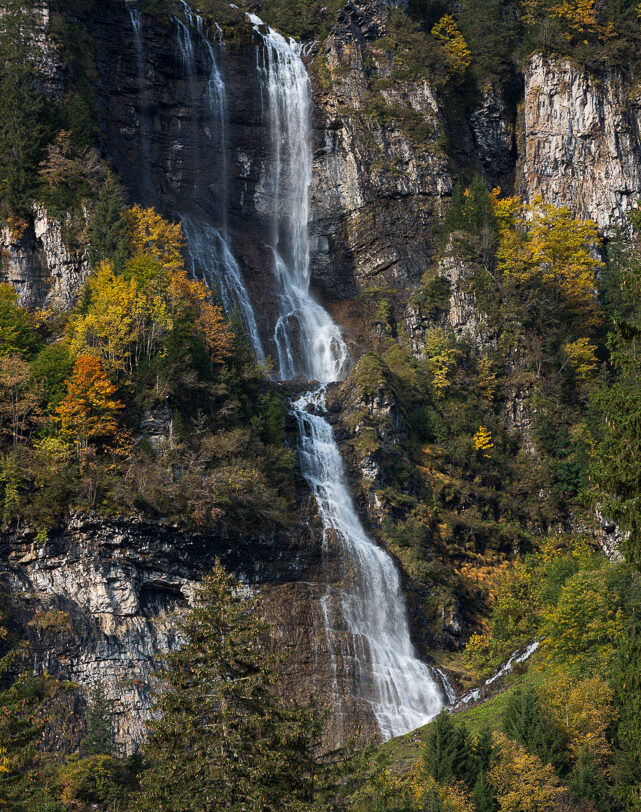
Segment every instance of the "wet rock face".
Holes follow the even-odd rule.
[[[641,121],[641,100],[627,88],[621,76],[613,73],[593,77],[564,58],[537,54],[530,59],[525,72],[525,97],[523,115],[523,140],[519,184],[529,200],[540,194],[546,202],[569,206],[578,217],[594,219],[603,233],[610,234],[618,227],[630,228],[625,216],[641,194],[641,147],[638,134]]]

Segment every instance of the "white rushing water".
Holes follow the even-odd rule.
[[[339,605],[351,639],[349,653],[335,628],[343,624],[333,622],[330,594],[323,596],[322,607],[333,672],[334,690],[338,691],[338,650],[359,698],[370,705],[384,741],[427,723],[443,707],[443,694],[429,667],[418,659],[410,638],[406,606],[398,572],[390,556],[370,540],[358,517],[347,484],[343,464],[331,425],[325,418],[324,385],[341,379],[346,372],[350,356],[337,324],[310,293],[309,210],[309,191],[312,179],[311,102],[310,84],[299,44],[266,27],[257,16],[249,16],[263,43],[258,65],[268,105],[273,153],[270,188],[274,209],[272,245],[280,310],[274,333],[281,378],[285,380],[301,375],[322,384],[292,404],[298,425],[301,469],[313,492],[326,537],[339,539],[353,574],[349,586],[341,587]],[[340,699],[335,710],[340,714]]]
[[[293,40],[287,40],[277,32],[264,26],[258,16],[248,15],[263,39],[263,47],[259,49],[258,66],[270,125],[272,153],[268,190],[273,205],[272,242],[279,314],[273,334],[281,380],[287,380],[302,374],[308,379],[324,382],[337,380],[345,374],[349,361],[349,355],[339,329],[326,311],[310,294],[310,255],[308,230],[309,210],[309,192],[312,180],[311,103],[311,90],[309,77],[301,56],[301,46]]]
[[[209,138],[204,144],[200,136],[198,120],[194,113],[193,132],[195,161],[194,184],[199,173],[208,169],[217,179],[215,194],[216,209],[215,214],[216,225],[203,219],[182,213],[180,215],[187,243],[192,276],[203,279],[210,287],[218,289],[226,312],[238,307],[257,360],[263,363],[265,355],[249,294],[238,263],[231,248],[228,225],[228,164],[226,91],[213,46],[206,31],[202,17],[191,9],[185,1],[181,0],[185,15],[185,22],[176,17],[178,47],[190,95],[191,109],[195,111],[198,101],[203,102],[209,121]],[[205,61],[208,75],[202,99],[197,99],[197,60],[199,53]]]

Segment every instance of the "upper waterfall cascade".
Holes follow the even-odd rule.
[[[429,667],[418,659],[410,638],[406,607],[398,572],[388,554],[370,540],[358,517],[348,488],[340,454],[331,426],[325,417],[324,384],[340,380],[349,365],[349,354],[339,329],[325,309],[310,295],[309,194],[312,176],[311,89],[300,45],[265,26],[255,14],[249,17],[263,41],[262,58],[259,50],[258,67],[268,106],[273,153],[270,186],[274,206],[273,249],[280,310],[274,333],[281,379],[302,375],[323,385],[307,393],[292,405],[299,428],[300,467],[314,494],[326,540],[331,535],[339,540],[354,574],[350,585],[342,587],[338,603],[351,636],[348,652],[343,637],[334,631],[329,593],[323,603],[323,613],[336,690],[339,680],[336,652],[341,651],[343,663],[352,671],[358,696],[372,708],[383,740],[402,734],[428,722],[443,706],[443,694]],[[340,699],[334,704],[340,714]]]

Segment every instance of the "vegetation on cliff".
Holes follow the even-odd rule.
[[[91,226],[95,239],[91,248],[96,266],[74,311],[67,314],[29,313],[18,305],[12,288],[0,285],[0,305],[3,317],[0,329],[0,427],[2,447],[0,462],[0,502],[5,526],[24,520],[44,532],[75,510],[94,510],[110,513],[137,511],[177,520],[190,527],[261,527],[286,522],[291,489],[292,455],[283,446],[286,405],[268,384],[265,371],[253,365],[240,327],[230,325],[210,290],[187,276],[183,264],[181,226],[165,221],[152,210],[123,209],[111,178]],[[156,427],[157,435],[146,434],[144,426]]]

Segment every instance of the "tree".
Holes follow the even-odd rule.
[[[49,130],[47,123],[49,105],[39,86],[37,40],[34,23],[35,10],[27,8],[20,0],[10,0],[4,5],[0,28],[0,214],[5,217],[12,215],[29,217],[31,200],[37,187],[37,169],[42,157]]]
[[[537,307],[541,318],[561,312],[585,328],[598,323],[600,316],[596,295],[596,274],[604,266],[596,257],[600,242],[595,222],[576,220],[569,208],[544,204],[540,198],[529,204],[524,204],[517,198],[507,198],[495,201],[495,213],[499,230],[499,244],[497,254],[497,268],[508,282],[518,285],[523,290],[533,285],[533,295],[528,307]],[[541,298],[542,290],[549,294],[547,301]]]
[[[584,676],[594,671],[603,672],[611,666],[617,644],[623,639],[623,615],[618,597],[612,588],[610,573],[606,567],[600,570],[583,570],[567,580],[563,587],[557,603],[546,612],[542,629],[543,640],[542,649],[575,676]]]
[[[459,81],[463,78],[472,61],[471,52],[457,25],[455,18],[450,14],[446,14],[434,25],[431,32],[433,37],[442,44],[451,64],[451,77]]]
[[[487,778],[485,771],[481,770],[478,774],[473,789],[473,801],[477,812],[494,812],[497,808],[494,791]]]
[[[18,305],[17,295],[13,287],[8,284],[0,284],[0,357],[5,357],[11,355],[19,355],[25,358],[32,354],[37,345],[37,341],[30,314],[26,309]]]
[[[498,758],[488,775],[488,779],[495,790],[500,812],[549,812],[554,809],[562,793],[562,788],[550,764],[544,765],[538,757],[526,751],[524,747],[497,732],[493,735]]]
[[[37,391],[34,387],[31,370],[28,364],[17,355],[0,358],[0,433],[9,434],[15,447],[23,438],[31,422],[35,416],[39,401]]]
[[[460,780],[468,780],[470,772],[470,743],[466,728],[461,725],[456,725],[447,711],[442,711],[428,729],[423,756],[424,770],[440,784],[451,784]]]
[[[108,699],[103,686],[100,682],[91,692],[87,715],[87,733],[83,745],[83,750],[86,756],[107,755],[114,755],[114,738],[112,702]]]
[[[164,687],[156,699],[160,720],[150,723],[150,736],[144,751],[148,766],[142,776],[141,809],[168,812],[205,812],[223,809],[252,812],[287,809],[309,809],[313,806],[314,764],[311,753],[321,726],[313,705],[292,709],[274,695],[274,660],[259,646],[267,628],[256,619],[257,600],[243,594],[244,590],[217,562],[212,574],[206,578],[197,593],[194,606],[181,628],[185,642],[180,649],[166,656],[167,667],[160,676]]]
[[[87,282],[86,301],[86,312],[77,314],[70,323],[69,331],[72,353],[97,354],[110,373],[131,372],[140,353],[139,346],[142,342],[145,323],[142,300],[136,280],[115,275],[111,262],[106,261],[101,264]],[[166,318],[162,322],[166,330]]]
[[[129,239],[132,253],[152,256],[161,265],[163,269],[169,272],[182,270],[184,264],[182,252],[184,245],[184,239],[180,223],[171,223],[164,219],[152,208],[144,209],[139,206],[135,206],[128,211],[126,216],[129,232]]]
[[[561,774],[567,770],[568,762],[563,731],[560,727],[548,714],[535,690],[530,686],[514,690],[509,699],[503,719],[502,727],[507,736],[525,747],[544,762],[551,764],[557,772]]]
[[[122,271],[129,253],[129,240],[126,213],[121,189],[113,173],[108,173],[100,189],[88,230],[88,237],[90,246],[89,257],[92,266],[96,267],[104,260],[111,262],[117,274]]]
[[[116,397],[116,387],[111,384],[98,359],[91,356],[80,356],[75,363],[73,375],[68,384],[68,392],[56,411],[61,437],[66,440],[74,440],[80,449],[85,449],[91,440],[110,440],[114,438],[118,429],[117,416],[124,406]]]

